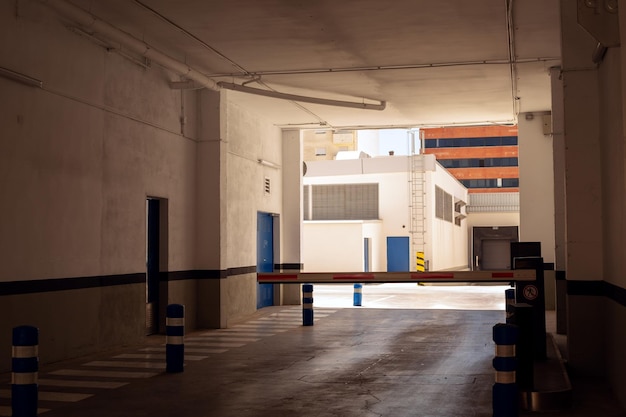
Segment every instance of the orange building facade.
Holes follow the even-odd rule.
[[[470,193],[519,192],[518,139],[518,131],[516,126],[479,126],[471,127],[424,128],[420,130],[422,145],[422,152],[426,154],[434,154],[438,162],[467,187]]]

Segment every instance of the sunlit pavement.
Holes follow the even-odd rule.
[[[419,285],[415,283],[388,283],[384,284],[364,284],[362,290],[362,306],[354,307],[353,302],[354,288],[353,284],[315,284],[313,293],[314,307],[349,308],[420,309],[471,310],[505,310],[505,290],[512,287],[505,285]]]

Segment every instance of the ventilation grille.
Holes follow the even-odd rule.
[[[264,180],[264,193],[268,195],[271,194],[271,181],[269,177],[265,177]]]

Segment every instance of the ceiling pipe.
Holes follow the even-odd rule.
[[[196,82],[203,87],[218,91],[222,87],[227,89],[281,99],[318,104],[373,110],[384,110],[387,103],[383,101],[378,104],[359,103],[302,96],[252,88],[230,83],[221,82],[217,83],[212,79],[187,65],[161,52],[144,42],[102,20],[65,0],[38,0],[61,15],[88,30],[101,35],[112,41],[116,42],[134,52],[188,79]]]
[[[212,90],[219,90],[217,83],[205,75],[183,63],[155,49],[146,43],[111,25],[101,20],[80,8],[73,5],[64,0],[38,0],[77,24],[116,42],[142,56],[164,67],[173,71],[186,78],[197,82],[203,86]]]
[[[327,99],[305,96],[283,93],[267,90],[258,89],[232,83],[223,82],[219,82],[218,86],[225,89],[275,98],[300,102],[304,102],[323,105],[327,105],[352,108],[383,111],[386,107],[386,102],[381,100],[379,104],[364,103]]]

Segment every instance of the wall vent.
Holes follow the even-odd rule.
[[[271,181],[269,177],[264,177],[264,193],[268,195],[271,194]]]

